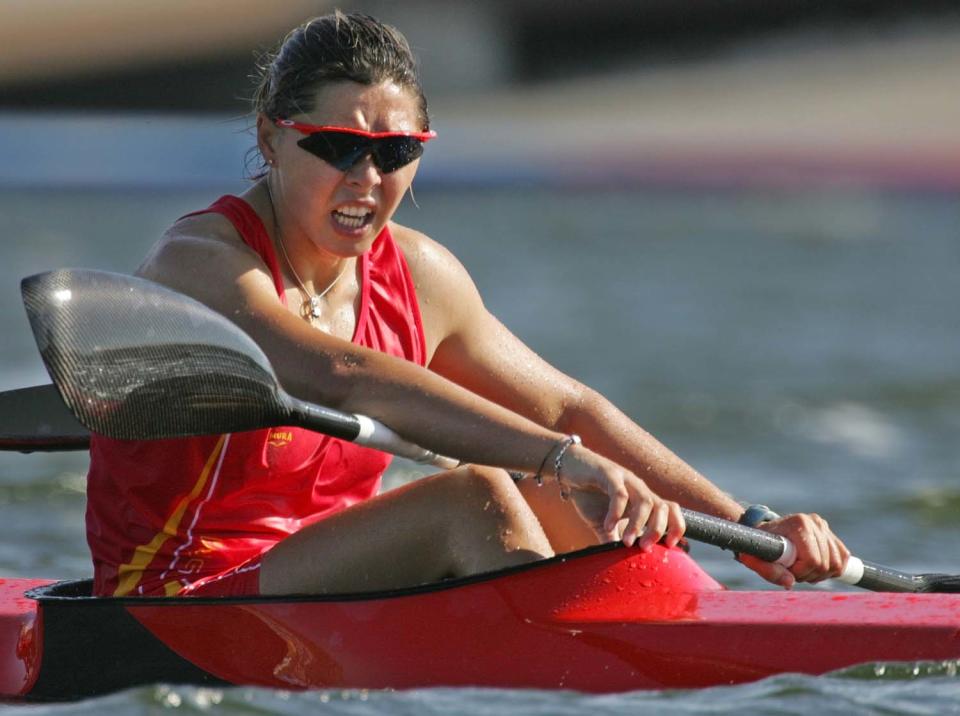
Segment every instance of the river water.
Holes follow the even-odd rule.
[[[492,311],[545,358],[603,393],[723,488],[746,501],[767,503],[781,511],[814,510],[826,516],[855,552],[909,571],[957,572],[960,495],[960,203],[950,194],[875,193],[851,187],[789,192],[660,190],[650,188],[616,192],[526,188],[443,191],[427,185],[398,217],[446,244],[468,267]],[[453,689],[404,692],[321,692],[298,694],[252,689],[204,690],[156,685],[77,704],[28,707],[29,712],[138,714],[168,712],[296,714],[462,713],[467,714],[741,713],[933,714],[960,713],[960,688],[955,664],[923,664],[896,668],[869,666],[826,677],[784,676],[749,685],[697,691],[642,692],[605,696],[558,692]],[[180,215],[209,203],[219,192],[203,187],[182,191],[111,188],[8,189],[0,193],[3,257],[0,267],[0,390],[45,381],[19,300],[18,280],[33,272],[70,265],[131,272],[164,226]],[[83,537],[85,457],[77,454],[28,455],[0,454],[0,576],[78,578],[91,572]],[[714,576],[733,588],[764,588],[764,584],[720,552],[697,544],[693,553]],[[396,463],[387,482],[393,486],[420,474],[410,464]]]

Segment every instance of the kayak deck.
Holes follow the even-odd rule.
[[[7,580],[9,610],[2,611],[3,668],[0,679],[3,694],[33,698],[73,698],[155,681],[251,685],[289,689],[332,688],[406,688],[440,686],[566,689],[601,692],[656,688],[688,688],[745,682],[784,672],[818,674],[864,662],[960,659],[960,595],[794,591],[737,592],[725,590],[681,551],[657,547],[651,552],[604,546],[497,573],[382,594],[240,598],[97,598],[74,596],[83,582],[36,589],[37,601],[23,598],[23,588],[38,585],[36,580]]]

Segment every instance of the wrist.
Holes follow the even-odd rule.
[[[580,436],[575,434],[570,434],[556,441],[544,456],[536,472],[532,475],[538,486],[543,485],[543,476],[548,475],[559,477],[571,448],[576,448],[582,444]],[[527,476],[522,472],[510,472],[511,477],[517,482]]]

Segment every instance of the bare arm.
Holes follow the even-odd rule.
[[[743,511],[739,504],[693,469],[599,394],[547,364],[513,335],[486,310],[465,269],[440,246],[420,243],[420,251],[412,251],[418,271],[434,278],[422,288],[431,311],[437,313],[432,322],[443,326],[438,333],[431,368],[464,386],[551,429],[581,435],[586,446],[639,476],[661,497],[679,502],[687,507],[736,521]],[[790,587],[795,577],[812,582],[839,572],[849,553],[817,515],[791,515],[766,527],[790,538],[798,547],[799,558],[792,575],[782,567],[744,558],[745,562],[768,580]]]
[[[384,422],[408,439],[459,459],[517,469],[534,469],[561,436],[412,363],[356,345],[313,328],[279,304],[271,277],[257,255],[230,238],[191,236],[181,231],[164,238],[139,269],[138,274],[194,297],[237,323],[264,349],[285,389],[298,397],[346,411],[364,413]],[[215,222],[215,217],[198,217],[190,226],[206,230],[200,222]]]
[[[661,496],[697,510],[734,520],[743,512],[738,504],[630,419],[603,396],[551,366],[517,338],[486,309],[470,277],[460,263],[441,246],[421,239],[410,250],[415,276],[427,274],[431,279],[418,286],[418,295],[424,296],[425,325],[441,325],[433,337],[436,344],[430,368],[451,380],[556,432],[579,434],[587,447],[636,473]]]
[[[436,451],[469,462],[531,472],[544,465],[546,476],[555,474],[557,467],[544,457],[553,454],[563,436],[440,375],[404,360],[361,347],[311,327],[278,302],[272,279],[259,257],[239,241],[234,229],[218,215],[203,215],[182,220],[159,242],[137,273],[195,298],[239,324],[259,344],[273,364],[280,381],[289,392],[304,399],[348,411],[364,413],[382,421],[406,438]],[[612,538],[619,522],[627,520],[623,540],[630,545],[647,527],[641,544],[648,545],[666,534],[668,543],[676,543],[684,528],[678,510],[667,521],[659,500],[640,479],[617,464],[579,445],[569,450],[563,465],[566,482],[575,490],[601,495],[606,506],[602,533]]]

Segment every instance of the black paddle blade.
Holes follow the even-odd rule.
[[[82,426],[65,406],[55,386],[48,384],[0,392],[0,450],[25,452],[83,450],[89,446],[89,432]]]
[[[284,423],[286,400],[265,354],[240,328],[197,301],[155,283],[135,277],[92,270],[68,269],[35,275],[22,280],[21,291],[34,336],[44,362],[65,403],[84,426],[94,432],[118,439],[156,439],[256,429]]]

